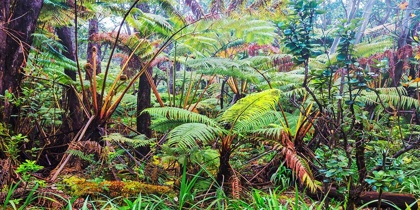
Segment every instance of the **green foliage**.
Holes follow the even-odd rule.
[[[115,52],[106,68],[107,73],[98,74],[91,82],[86,79],[86,72],[80,72],[80,81],[73,81],[64,71],[77,71],[76,63],[63,55],[67,50],[58,40],[53,29],[64,26],[72,28],[75,7],[65,0],[45,0],[36,32],[31,35],[34,41],[22,69],[24,76],[16,96],[7,91],[0,97],[2,104],[14,104],[19,112],[13,117],[19,124],[16,129],[0,122],[0,157],[9,158],[30,191],[24,202],[22,198],[13,199],[13,191],[19,188],[18,184],[9,186],[3,208],[36,208],[34,196],[45,183],[30,175],[43,168],[35,161],[25,160],[26,156],[45,164],[58,145],[66,145],[79,128],[67,129],[71,119],[64,94],[75,89],[80,100],[83,119],[96,115],[84,138],[93,137],[92,132],[110,134],[103,138],[107,145],[91,144],[88,148],[100,155],[69,147],[66,153],[93,164],[85,171],[84,176],[98,177],[93,180],[69,179],[67,185],[78,185],[71,192],[88,197],[82,202],[57,195],[62,201],[49,197],[44,199],[59,203],[64,201],[68,209],[77,208],[83,203],[82,209],[99,208],[108,209],[197,209],[205,206],[209,209],[323,209],[325,199],[318,202],[310,201],[296,190],[293,198],[282,195],[296,181],[313,192],[319,188],[319,177],[325,178],[323,187],[334,186],[342,193],[348,192],[343,207],[347,209],[354,198],[350,193],[358,189],[413,193],[419,195],[418,161],[416,151],[399,158],[389,158],[410,146],[417,146],[420,127],[416,124],[420,107],[415,79],[411,79],[418,69],[418,37],[414,29],[410,31],[408,53],[391,50],[395,40],[390,38],[366,36],[364,44],[353,45],[360,19],[341,20],[341,25],[327,25],[329,21],[345,16],[339,1],[325,2],[317,0],[277,1],[216,0],[204,1],[140,0],[127,17],[118,40],[115,31],[109,33],[109,27],[122,17],[133,1],[121,0],[100,2],[94,1],[76,1],[79,19],[77,29],[79,64],[85,64],[87,43],[102,43],[102,57],[108,57],[114,42],[118,45]],[[156,86],[150,107],[157,107],[158,103],[167,107],[146,109],[139,114],[149,114],[152,118],[153,139],[143,135],[131,135],[135,128],[134,121],[138,115],[136,90],[131,96],[131,88],[136,89],[134,81],[147,70]],[[403,87],[388,87],[394,68],[404,61]],[[373,65],[360,65],[367,57],[389,49],[395,60],[385,58]],[[87,21],[93,17],[100,19],[99,33],[88,38]],[[278,188],[268,190],[244,189],[242,185],[251,186],[260,181],[267,183],[268,179]],[[227,166],[232,179],[217,180],[213,177],[221,166]],[[377,2],[376,7],[401,8],[392,20],[411,8],[402,9],[403,4]],[[341,39],[336,54],[326,54],[334,36]],[[279,159],[284,161],[275,173],[262,165]],[[124,180],[135,178],[172,186],[155,186]],[[210,13],[201,17],[189,17],[194,7]],[[162,41],[186,24],[192,24],[181,30],[164,45]],[[144,157],[135,156],[146,146],[152,150]],[[131,54],[136,59],[127,63],[129,70],[120,68]],[[330,201],[330,209],[340,209],[341,203]],[[410,14],[413,23],[419,18],[417,10]],[[153,69],[144,66],[154,56]],[[130,83],[121,74],[128,76],[137,75]],[[355,8],[354,17],[361,16],[359,8]],[[223,184],[232,184],[233,198],[229,194],[230,187]],[[142,6],[151,6],[149,12],[142,10]],[[90,141],[80,141],[83,149]],[[105,178],[120,179],[124,181],[106,181]],[[320,11],[319,6],[336,12]],[[174,197],[171,188],[180,189]],[[376,27],[374,20],[369,26]],[[115,129],[124,131],[115,134]]]
[[[316,51],[314,47],[313,39],[310,38],[313,36],[313,26],[315,19],[315,15],[325,13],[317,8],[320,2],[313,0],[308,1],[306,0],[299,0],[291,3],[291,5],[293,8],[288,21],[286,24],[281,24],[279,25],[282,30],[285,37],[284,41],[285,43],[285,47],[289,49],[291,54],[295,55],[294,62],[297,65],[307,62],[308,59],[320,54],[320,52]]]
[[[401,109],[409,110],[413,108],[420,111],[420,104],[418,103],[418,99],[409,96],[406,88],[402,87],[398,87],[396,88],[378,88],[374,90],[364,90],[360,92],[360,97],[357,99],[361,102],[367,105],[375,105],[379,107],[384,108],[382,106],[395,108],[399,107]]]
[[[129,138],[124,136],[119,133],[112,133],[107,136],[103,139],[108,139],[112,140],[116,142],[128,144],[131,148],[135,148],[147,146],[148,146],[156,141],[155,140],[154,138],[146,139],[148,138],[144,135],[143,134],[134,136]]]
[[[250,95],[240,100],[235,104],[223,113],[221,119],[222,123],[227,123],[234,128],[237,122],[252,122],[254,118],[255,118],[274,108],[276,103],[280,95],[280,91],[275,89],[269,90],[259,93]]]
[[[94,155],[92,154],[86,154],[83,152],[78,150],[70,149],[71,150],[67,150],[66,153],[79,158],[86,161],[91,162],[89,163],[95,162],[93,158]]]
[[[379,166],[381,166],[382,170],[377,171],[373,171],[373,175],[365,180],[368,183],[372,186],[374,190],[378,190],[379,191],[381,189],[385,191],[389,191],[391,187],[395,188],[398,184],[403,182],[405,177],[403,172],[401,169],[401,162],[398,160],[393,160],[389,158],[385,158],[385,162],[384,164],[382,159],[378,163]]]
[[[185,123],[176,127],[169,133],[168,138],[169,139],[168,144],[171,145],[176,146],[183,150],[187,151],[191,148],[197,146],[197,141],[203,143],[207,143],[212,141],[223,132],[220,128],[214,127],[199,123]]]
[[[166,117],[170,118],[167,120],[173,120],[180,121],[185,123],[192,122],[201,123],[212,126],[216,125],[216,122],[206,116],[195,113],[188,110],[183,109],[174,107],[164,107],[160,108],[149,108],[144,110],[143,112],[147,112],[148,113],[152,116],[159,117]]]
[[[19,154],[21,151],[20,146],[22,143],[29,142],[29,139],[27,139],[27,136],[23,136],[22,134],[14,135],[16,136],[10,136],[8,133],[8,129],[4,128],[2,123],[0,123],[0,148],[6,155],[8,157],[16,163],[18,162]]]

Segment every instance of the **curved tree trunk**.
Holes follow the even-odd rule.
[[[0,94],[4,96],[6,90],[18,96],[20,91],[19,88],[23,75],[21,72],[26,63],[32,41],[32,33],[35,32],[37,20],[43,4],[43,0],[17,0],[13,3],[14,8],[11,8],[11,0],[2,0],[0,4],[0,86]],[[10,117],[18,112],[18,108],[6,100],[2,100],[0,107],[0,121],[11,126],[15,131],[18,122],[17,118]]]
[[[358,32],[356,33],[355,44],[357,44],[359,43],[368,24],[371,16],[374,4],[377,1],[375,0],[368,0],[365,6],[363,14],[363,21],[361,26]]]

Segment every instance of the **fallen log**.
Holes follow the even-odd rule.
[[[411,205],[412,203],[416,203],[410,208],[413,210],[417,210],[418,206],[416,198],[411,194],[389,193],[383,192],[382,197],[381,208],[389,208],[389,207],[393,208],[392,204],[393,205],[396,206],[402,209],[406,209],[407,205]],[[379,197],[379,193],[374,191],[370,191],[372,192],[365,192],[361,194],[361,198],[359,204],[360,205],[362,205],[372,201],[376,201],[367,205],[370,207],[377,207],[378,203],[377,202]]]
[[[401,209],[406,209],[408,205],[414,204],[417,200],[414,195],[410,194],[391,193],[383,192],[382,197],[381,208],[388,208],[395,209],[394,206],[395,206]],[[379,197],[379,193],[375,191],[369,191],[361,193],[360,199],[357,204],[357,205],[361,206],[369,202],[368,207],[377,207]],[[340,201],[344,201],[345,199],[344,195],[338,192],[336,188],[332,187],[328,194],[328,198],[333,198]],[[308,194],[311,198],[316,199],[321,199],[326,195],[318,193],[316,194]],[[418,202],[411,207],[412,210],[419,210]]]

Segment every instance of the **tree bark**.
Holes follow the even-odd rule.
[[[361,26],[359,30],[356,34],[355,44],[358,44],[360,41],[364,32],[365,31],[367,26],[369,22],[370,16],[371,16],[374,4],[377,1],[375,0],[368,0],[364,8],[363,17],[363,21]]]
[[[0,54],[0,94],[4,95],[7,90],[12,93],[17,97],[19,96],[19,88],[23,75],[21,72],[26,63],[32,41],[32,33],[35,32],[37,20],[43,4],[43,0],[16,0],[14,3],[14,8],[10,8],[10,0],[2,0],[0,4]],[[17,114],[18,110],[17,107],[5,100],[1,100],[1,109],[0,122],[11,125],[12,129],[16,129],[17,122],[17,118],[11,118],[11,115]]]
[[[83,122],[79,101],[75,92],[73,89],[70,88],[66,90],[67,100],[66,106],[69,111],[69,115],[71,122],[67,123],[72,127],[69,127],[69,131],[80,128]],[[73,47],[73,43],[71,37],[71,31],[69,27],[65,26],[56,29],[56,32],[61,44],[66,47],[66,51],[62,52],[63,55],[69,59],[75,61],[76,59]],[[68,69],[64,69],[65,74],[69,76],[73,81],[76,81],[76,71]]]
[[[136,121],[137,131],[145,135],[149,138],[153,137],[152,136],[152,131],[150,128],[151,122],[151,118],[148,113],[140,114],[144,109],[151,107],[151,87],[147,79],[146,72],[140,76],[139,81],[137,96],[137,116]],[[150,6],[146,3],[141,3],[135,6],[143,12],[148,13],[150,12]],[[139,147],[139,152],[143,155],[147,155],[150,151],[150,146],[145,146],[140,148]],[[146,71],[152,76],[152,67],[149,67]]]
[[[137,131],[145,135],[149,138],[153,137],[152,136],[152,130],[150,129],[151,121],[150,115],[147,113],[140,114],[144,109],[152,107],[151,106],[151,88],[146,76],[146,72],[140,76],[138,89],[137,102],[137,116],[138,116],[136,120],[137,126]],[[142,147],[139,149],[141,154],[145,155],[150,151],[150,147],[146,146],[147,147]],[[152,74],[152,69],[149,67],[147,71],[151,76]]]

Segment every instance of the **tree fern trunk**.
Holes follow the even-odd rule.
[[[150,129],[151,121],[150,115],[147,113],[140,114],[144,109],[152,107],[151,106],[151,87],[147,79],[146,74],[147,73],[143,73],[140,77],[139,82],[137,100],[137,116],[138,116],[136,120],[137,126],[137,131],[145,135],[149,138],[153,137],[152,136],[152,130]],[[150,150],[150,149],[147,145],[146,147],[142,147],[139,149],[141,154],[146,155]],[[152,70],[149,66],[148,71],[151,76],[152,74]]]
[[[69,131],[80,128],[83,122],[81,109],[80,108],[79,101],[76,94],[73,89],[69,88],[66,91],[67,99],[63,99],[66,101],[65,107],[69,112],[69,117],[71,122],[63,122],[67,124],[67,131]],[[64,27],[58,28],[56,30],[57,35],[60,40],[61,44],[68,50],[65,52],[62,54],[69,59],[75,61],[75,56],[73,47],[73,43],[71,37],[71,31],[69,27],[65,26]],[[64,69],[65,74],[69,76],[73,81],[76,81],[76,71],[68,69]]]
[[[217,178],[218,183],[221,185],[225,182],[229,181],[229,179],[231,175],[229,162],[230,158],[231,152],[229,149],[222,147],[222,149],[220,153],[220,163]]]

